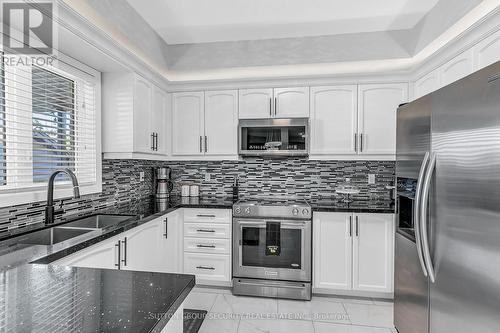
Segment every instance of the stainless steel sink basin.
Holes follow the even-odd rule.
[[[101,214],[97,214],[91,216],[76,220],[62,225],[62,227],[69,228],[83,228],[96,229],[100,229],[115,225],[119,223],[129,219],[135,215],[113,215]]]
[[[78,236],[91,232],[93,230],[85,229],[70,229],[55,227],[54,228],[46,229],[31,233],[21,237],[16,242],[20,244],[41,245],[53,245]]]

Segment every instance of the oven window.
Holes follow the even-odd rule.
[[[269,234],[264,227],[250,227],[244,226],[242,229],[242,265],[245,266],[294,269],[301,269],[302,265],[301,259],[302,233],[301,229],[289,229],[281,228],[279,232],[278,242],[270,245]],[[278,244],[279,248],[276,252],[274,247]]]

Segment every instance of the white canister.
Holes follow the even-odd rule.
[[[191,185],[190,188],[190,196],[193,197],[198,197],[199,195],[199,186],[197,185]]]
[[[189,197],[190,195],[190,186],[188,185],[182,185],[181,188],[181,196],[185,197]]]

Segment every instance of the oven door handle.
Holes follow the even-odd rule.
[[[297,284],[286,283],[282,281],[278,282],[269,281],[255,282],[249,282],[240,280],[239,283],[243,285],[259,286],[274,287],[279,287],[284,288],[284,287],[288,288],[297,289],[303,289],[305,285],[306,284],[302,284],[299,286],[295,285]]]

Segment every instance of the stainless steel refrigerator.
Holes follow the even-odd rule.
[[[500,61],[463,79],[408,104],[398,108],[396,173],[398,182],[394,322],[399,333],[500,333]]]

